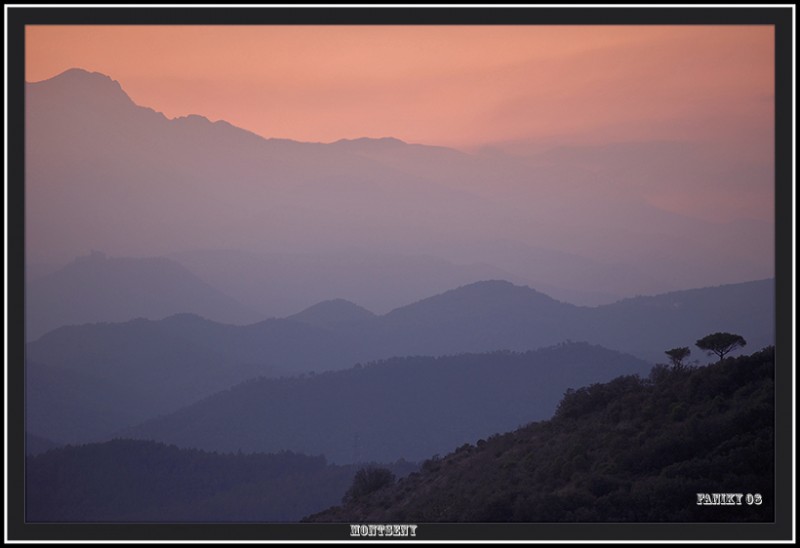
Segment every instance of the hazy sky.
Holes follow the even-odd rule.
[[[317,142],[364,137],[395,137],[408,142],[468,149],[489,145],[525,156],[463,155],[415,147],[313,147],[237,139],[239,134],[198,120],[173,122],[96,98],[119,90],[104,79],[77,72],[52,83],[28,87],[27,211],[29,256],[56,263],[95,249],[126,256],[150,256],[194,249],[240,249],[254,252],[325,253],[356,249],[360,252],[433,256],[461,264],[484,263],[535,282],[622,296],[764,278],[773,273],[774,171],[774,28],[766,26],[518,26],[35,26],[26,28],[27,81],[36,83],[76,67],[113,77],[136,103],[174,117],[196,114],[230,123],[263,136]],[[576,271],[591,272],[586,278],[567,280]],[[572,263],[572,254],[591,262]],[[562,270],[544,271],[553,262]]]
[[[174,117],[194,113],[230,122],[264,136],[328,142],[343,138],[394,136],[407,141],[467,148],[493,143],[524,142],[599,143],[652,140],[706,141],[759,161],[771,157],[773,144],[773,27],[764,26],[447,26],[30,26],[26,28],[27,81],[40,81],[74,66],[104,73],[119,81],[135,102]]]

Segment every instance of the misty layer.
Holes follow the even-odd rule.
[[[601,147],[564,147],[534,154],[465,153],[440,147],[408,144],[396,139],[360,139],[323,144],[263,138],[222,121],[212,122],[200,115],[169,119],[156,111],[135,105],[117,82],[106,76],[74,69],[46,81],[26,85],[26,246],[29,263],[64,263],[95,248],[116,256],[158,256],[180,254],[195,265],[198,276],[245,304],[254,284],[282,279],[281,267],[241,270],[247,259],[226,267],[207,257],[185,254],[199,249],[349,257],[333,280],[357,279],[362,258],[375,269],[375,255],[390,256],[378,272],[390,271],[398,256],[425,256],[482,272],[425,287],[426,268],[407,271],[425,293],[394,295],[391,282],[379,287],[386,294],[379,303],[372,287],[372,303],[357,292],[321,295],[294,291],[294,304],[342,297],[382,312],[431,293],[489,277],[530,284],[583,304],[607,303],[623,297],[771,277],[773,273],[773,223],[745,215],[722,222],[672,213],[652,205],[651,189],[672,189],[677,182],[701,178],[685,190],[711,206],[720,203],[700,190],[729,184],[723,199],[735,193],[771,188],[771,168],[757,164],[742,166],[686,143],[660,142],[619,143]],[[286,315],[293,311],[275,305],[266,315]],[[305,272],[313,280],[309,292],[321,282]]]

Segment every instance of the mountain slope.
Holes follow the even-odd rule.
[[[165,258],[126,258],[108,257],[98,251],[86,256],[80,257],[66,266],[39,279],[30,281],[26,291],[27,339],[32,340],[53,329],[66,325],[103,322],[119,322],[137,318],[160,319],[176,313],[195,313],[216,321],[228,323],[250,323],[260,319],[259,315],[202,281],[181,265]]]
[[[681,372],[656,368],[648,381],[628,376],[566,393],[553,419],[530,424],[512,432],[462,446],[442,458],[425,460],[421,471],[390,485],[306,519],[313,522],[387,523],[398,522],[654,522],[773,521],[774,394],[774,348],[767,348],[759,353]],[[698,506],[697,493],[741,493],[761,494],[762,505]]]
[[[116,439],[105,443],[61,448],[27,460],[26,517],[29,522],[276,522],[296,521],[306,514],[341,499],[355,472],[355,467],[327,465],[324,458],[283,452],[275,454],[216,454],[139,441]],[[404,476],[416,467],[409,463],[399,462],[388,466],[397,476]]]
[[[563,390],[609,379],[620,374],[647,373],[650,365],[630,356],[592,346],[576,343],[519,354],[504,352],[431,358],[425,357],[398,358],[341,371],[313,375],[302,378],[254,380],[227,390],[165,417],[154,419],[119,433],[125,437],[148,439],[210,450],[274,451],[284,449],[316,454],[321,453],[334,462],[417,460],[495,432],[511,429],[531,419],[550,417]]]

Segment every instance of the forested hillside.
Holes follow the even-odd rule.
[[[296,521],[306,514],[325,508],[342,498],[358,467],[329,465],[323,457],[284,452],[273,454],[212,453],[195,450],[186,450],[151,442],[116,439],[108,442],[55,449],[27,460],[26,520],[34,522],[183,521],[250,521],[265,522]],[[398,462],[388,466],[396,476],[402,476],[417,468],[413,463]]]
[[[317,522],[492,522],[503,521],[536,522],[771,521],[773,517],[774,397],[774,349],[770,347],[749,356],[729,359],[701,368],[670,369],[664,366],[654,368],[648,379],[625,375],[610,382],[567,391],[553,419],[530,424],[511,433],[494,435],[473,445],[468,443],[443,457],[424,461],[421,471],[306,519]],[[736,493],[760,495],[763,503],[723,506],[697,505],[698,493]]]

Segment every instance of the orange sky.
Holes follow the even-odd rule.
[[[366,26],[29,26],[26,30],[26,80],[39,82],[74,66],[104,73],[119,81],[135,102],[174,117],[193,113],[224,120],[264,136],[328,142],[343,138],[393,136],[407,141],[467,148],[484,144],[522,140],[602,143],[613,141],[679,139],[710,141],[740,149],[741,153],[763,158],[772,156],[774,55],[772,26],[630,26],[581,27],[571,26]]]

